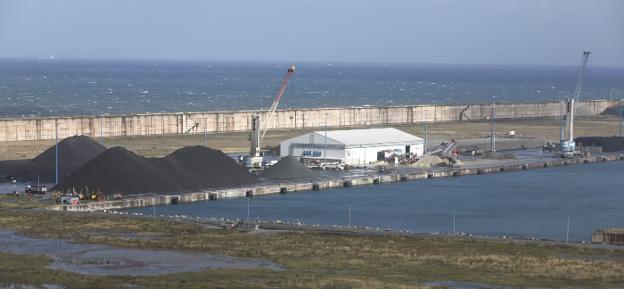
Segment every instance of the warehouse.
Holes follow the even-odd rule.
[[[345,164],[352,165],[358,165],[371,163],[382,159],[390,153],[394,152],[402,154],[407,153],[422,155],[424,151],[423,139],[404,132],[394,128],[374,128],[370,129],[335,130],[329,131],[315,131],[280,142],[280,154],[282,157],[290,155],[300,157],[304,159],[313,159],[333,161],[339,161]]]

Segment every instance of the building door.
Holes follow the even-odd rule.
[[[411,153],[410,152],[410,146],[408,145],[406,146],[405,147],[405,154]]]

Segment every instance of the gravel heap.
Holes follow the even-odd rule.
[[[586,147],[593,146],[597,146],[602,147],[602,152],[611,152],[624,151],[624,137],[612,136],[614,137],[579,137],[575,139],[576,144]]]
[[[84,164],[106,150],[107,148],[94,140],[87,136],[74,136],[61,140],[58,145],[59,159],[59,179],[68,176],[79,168]],[[0,165],[0,169],[3,175],[12,176],[20,180],[36,180],[39,174],[41,182],[54,182],[55,178],[55,144],[31,160],[27,161],[14,161],[4,162],[5,165]]]
[[[256,183],[258,179],[219,150],[215,150],[201,146],[191,146],[182,148],[162,158],[147,158],[136,154],[122,147],[114,147],[97,156],[68,177],[62,180],[56,189],[68,189],[73,188],[80,189],[86,187],[90,190],[100,190],[108,194],[121,193],[125,194],[178,192],[245,185]]]
[[[427,155],[423,156],[415,162],[409,165],[412,167],[421,168],[427,168],[437,166],[444,166],[448,165],[448,162],[444,159],[436,155]]]
[[[263,171],[260,175],[260,177],[268,179],[295,179],[312,178],[320,176],[319,171],[313,170],[308,168],[300,162],[296,157],[290,156],[286,156],[279,161],[275,164],[269,167]]]

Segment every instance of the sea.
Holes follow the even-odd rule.
[[[249,217],[254,220],[294,222],[308,224],[375,227],[383,230],[406,231],[439,234],[461,233],[485,236],[544,239],[575,242],[590,241],[592,232],[600,228],[624,227],[624,161],[606,162],[493,174],[433,179],[315,191],[307,191],[259,196],[248,198],[225,199],[127,209],[131,213],[171,216],[179,215],[215,218],[246,219],[249,205]]]
[[[409,64],[357,63],[226,62],[210,61],[148,61],[33,59],[0,59],[0,118],[12,118],[81,115],[124,114],[155,112],[179,112],[262,109],[270,107],[288,67],[295,63],[297,70],[278,108],[312,108],[316,107],[475,103],[491,102],[494,96],[497,102],[520,102],[553,101],[572,95],[576,84],[578,67]],[[582,99],[624,99],[624,68],[592,66],[590,60],[583,87]]]

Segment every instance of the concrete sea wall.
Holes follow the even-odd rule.
[[[59,138],[77,135],[85,135],[96,137],[159,135],[212,132],[246,131],[250,129],[252,114],[260,114],[262,120],[266,119],[266,112],[249,110],[250,111],[233,111],[157,113],[126,115],[79,116],[36,118],[0,119],[0,142],[13,141],[55,139],[57,128]],[[295,129],[325,127],[384,125],[473,120],[484,120],[490,118],[491,104],[474,104],[470,105],[435,105],[375,106],[278,110],[270,123],[265,124],[271,129]],[[496,119],[509,119],[558,116],[562,105],[558,102],[540,102],[538,103],[509,103],[496,105]],[[593,100],[577,103],[577,115],[596,115],[618,102],[607,100]]]

